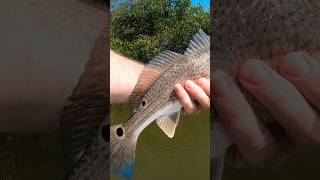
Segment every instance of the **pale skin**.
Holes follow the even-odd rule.
[[[275,118],[278,125],[273,124],[268,126],[253,112],[252,108],[228,75],[222,72],[214,72],[212,86],[216,100],[216,107],[223,126],[235,141],[235,145],[230,149],[227,158],[227,164],[236,167],[243,167],[250,166],[254,167],[275,166],[281,163],[291,154],[303,150],[312,150],[320,147],[320,121],[319,117],[320,109],[320,56],[316,57],[303,53],[292,53],[287,56],[283,57],[278,60],[278,71],[273,70],[260,60],[249,60],[242,64],[238,77],[242,86],[255,96],[272,114]]]
[[[121,55],[111,50],[110,51],[110,103],[127,103],[130,96],[138,80],[139,76],[145,65]],[[189,80],[182,84],[176,84],[174,88],[179,100],[183,107],[185,112],[189,114],[193,114],[197,113],[200,109],[204,108],[205,109],[210,107],[210,80],[203,78],[201,78],[194,81]],[[191,97],[191,95],[195,100],[194,102]]]

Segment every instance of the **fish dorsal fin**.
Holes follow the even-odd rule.
[[[190,40],[189,45],[185,53],[191,53],[197,51],[201,49],[208,48],[210,48],[210,39],[208,35],[201,29],[193,36],[192,40]]]
[[[129,98],[129,108],[132,112],[137,108],[145,94],[149,89],[154,82],[159,78],[159,76],[163,74],[163,72],[175,62],[179,60],[180,60],[183,55],[170,51],[163,51],[158,55],[153,58],[144,68],[141,73],[139,77],[135,87],[132,93]]]
[[[180,115],[180,111],[179,111],[172,114],[160,117],[157,121],[156,121],[158,125],[162,130],[169,138],[173,138],[175,133],[175,130],[178,124]]]

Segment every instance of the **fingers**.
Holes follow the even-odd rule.
[[[189,114],[193,114],[197,112],[198,111],[198,107],[197,106],[191,99],[189,95],[186,91],[181,84],[176,84],[174,87],[174,89],[182,106],[183,107],[185,112]]]
[[[213,74],[213,82],[212,86],[215,100],[215,106],[222,124],[233,139],[237,145],[239,151],[243,157],[249,164],[257,166],[262,165],[269,162],[271,158],[279,149],[278,145],[271,135],[267,128],[260,119],[258,119],[250,106],[241,92],[229,77],[225,73],[218,71]],[[236,163],[239,164],[238,159]]]
[[[320,112],[320,54],[311,55],[300,52],[295,52],[297,53],[292,53],[285,57],[280,59],[279,64],[279,69],[280,73],[294,85],[312,105]]]
[[[314,142],[320,142],[320,122],[316,113],[294,86],[287,80],[274,71],[260,60],[247,60],[241,67],[239,73],[239,77],[241,84],[253,94],[273,115],[285,130],[289,136],[299,143]]]
[[[209,80],[208,80],[204,78],[196,80],[196,83],[190,80],[186,81],[185,86],[186,90],[192,95],[201,106],[203,108],[209,108],[210,106],[210,97],[207,95],[210,95],[210,84]]]
[[[190,80],[186,81],[184,85],[184,88],[183,86],[179,84],[175,85],[174,89],[182,106],[184,107],[185,112],[189,114],[193,114],[197,112],[201,108],[209,108],[210,106],[210,82],[208,79],[202,78],[200,79],[199,79],[194,82]],[[197,100],[195,104],[195,101],[192,100]]]
[[[200,78],[202,79],[199,79],[195,81],[198,86],[202,88],[205,93],[209,96],[210,96],[210,80],[209,80],[205,78]]]

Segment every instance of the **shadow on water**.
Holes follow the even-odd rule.
[[[210,154],[209,147],[210,149],[209,116],[209,112],[205,111],[196,116],[184,115],[180,119],[174,138],[168,138],[156,124],[155,122],[146,128],[139,137],[136,152],[136,165],[132,180],[151,180],[149,179],[158,180],[181,180],[210,179]],[[125,122],[130,114],[127,109],[129,109],[124,105],[112,105],[111,112],[111,124],[117,124],[121,122]],[[115,176],[111,176],[111,180],[120,180],[121,178]]]
[[[54,180],[61,179],[66,173],[70,168],[70,164],[66,161],[64,157],[59,139],[57,134],[16,134],[0,133],[0,180],[25,180],[29,179],[38,180]]]

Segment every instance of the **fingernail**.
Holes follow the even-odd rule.
[[[269,74],[271,73],[269,67],[265,64],[259,60],[250,60],[246,61],[240,69],[239,75],[240,73],[240,79],[241,79],[252,85],[258,85],[267,83],[271,75]]]
[[[194,82],[190,80],[187,80],[185,83],[185,88],[189,89],[194,87]]]
[[[231,79],[227,77],[227,76],[224,72],[220,71],[216,71],[215,73],[214,71],[212,82],[213,84],[212,89],[213,87],[213,92],[214,96],[219,97],[223,97],[226,91],[230,90],[230,88],[233,88],[232,84]]]
[[[294,52],[296,53],[291,53],[286,56],[286,57],[280,65],[280,70],[286,74],[286,75],[293,76],[301,76],[305,74],[310,70],[310,66],[306,59],[306,56],[301,52]]]
[[[181,84],[178,84],[174,85],[174,87],[175,91],[179,91],[182,86]]]
[[[206,85],[209,83],[209,80],[205,78],[201,78],[200,77],[199,82]]]

